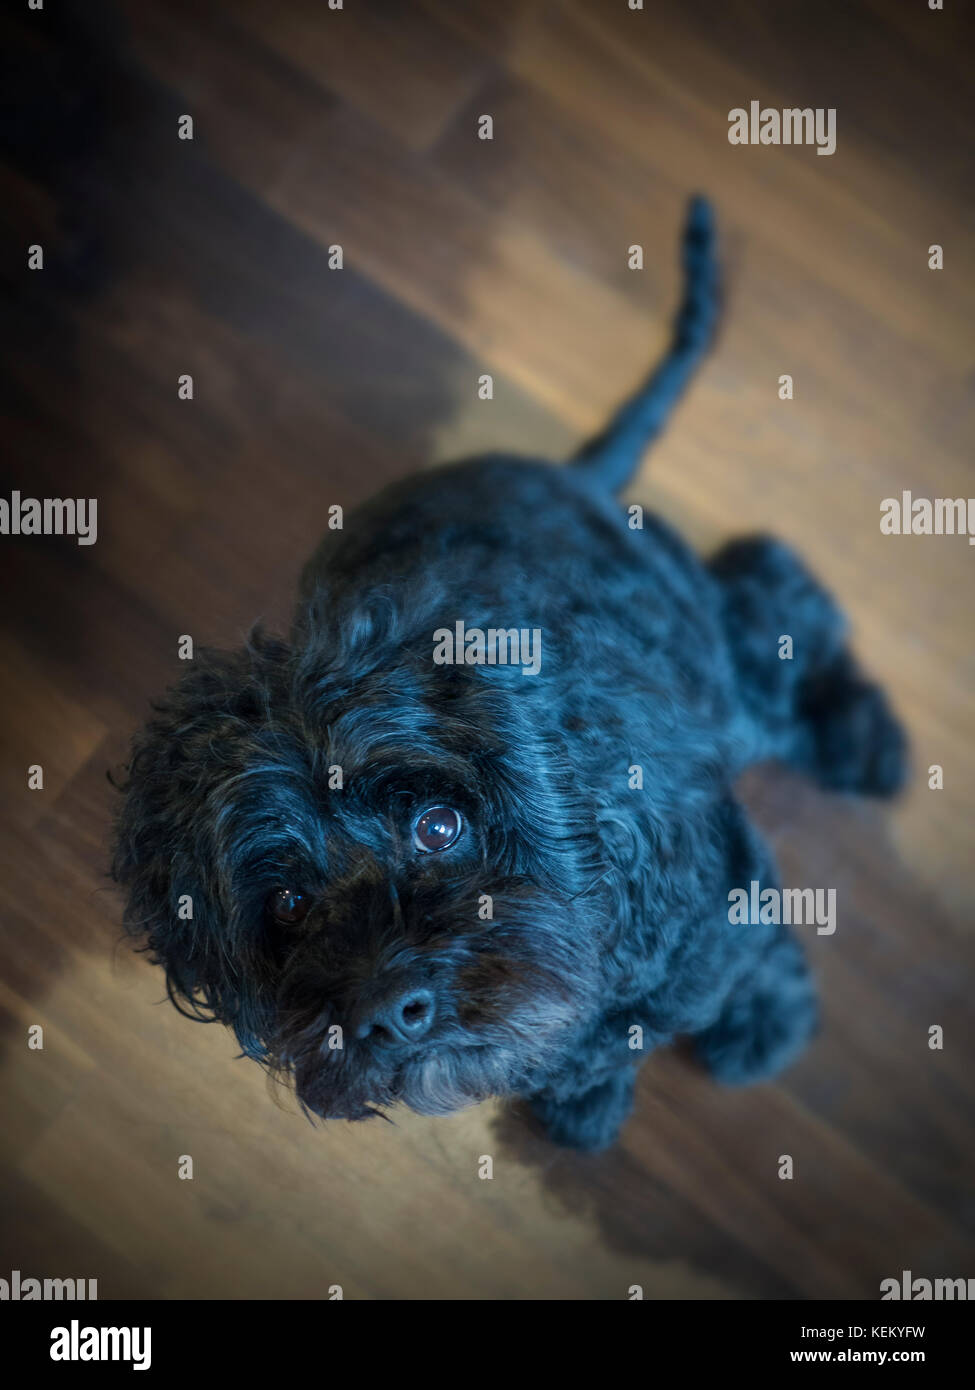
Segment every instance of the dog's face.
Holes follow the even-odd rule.
[[[333,636],[317,635],[292,646],[257,638],[237,654],[203,654],[136,742],[119,821],[114,872],[129,894],[126,923],[165,968],[173,1003],[195,1016],[216,1018],[234,1027],[244,1051],[290,1079],[305,1108],[323,1117],[361,1118],[398,1101],[424,1113],[443,1113],[485,1097],[518,1091],[559,1057],[599,998],[601,917],[589,889],[598,872],[595,842],[558,770],[566,767],[565,752],[545,745],[533,726],[530,702],[547,697],[516,670],[433,666],[427,642],[414,645],[371,619]]]

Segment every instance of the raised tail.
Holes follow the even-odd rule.
[[[614,494],[623,488],[636,471],[645,448],[658,436],[712,341],[719,310],[719,275],[715,249],[714,219],[710,204],[702,196],[691,199],[682,244],[684,291],[669,350],[640,390],[620,408],[607,427],[595,438],[586,444],[573,459],[571,465]]]

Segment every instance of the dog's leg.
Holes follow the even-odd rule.
[[[817,1028],[818,1010],[812,980],[797,942],[783,928],[776,934],[754,967],[744,975],[726,1002],[716,1022],[696,1037],[698,1053],[715,1078],[728,1084],[749,1084],[775,1075],[797,1057]]]
[[[529,1098],[529,1104],[553,1142],[581,1150],[596,1151],[608,1148],[615,1142],[621,1127],[632,1109],[634,1092],[635,1068],[626,1064],[621,1070],[587,1090],[565,1096],[543,1091]]]
[[[711,560],[710,569],[724,590],[724,622],[738,676],[742,700],[756,730],[756,758],[779,757],[806,771],[827,788],[877,795],[892,795],[904,783],[907,759],[906,738],[880,687],[863,676],[845,644],[847,624],[838,607],[787,546],[767,537],[730,542]]]

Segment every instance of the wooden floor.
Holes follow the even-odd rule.
[[[636,1283],[652,1298],[875,1298],[885,1276],[975,1277],[973,934],[975,766],[975,553],[961,537],[882,536],[879,503],[890,495],[969,497],[973,487],[975,244],[972,200],[971,11],[881,0],[648,1],[644,14],[617,0],[354,0],[336,13],[317,0],[135,0],[80,5],[77,32],[54,5],[3,20],[0,46],[15,63],[2,116],[4,456],[0,492],[98,497],[98,542],[2,537],[2,741],[0,1275],[97,1277],[100,1297],[322,1297],[337,1283],[349,1298],[623,1298]],[[839,925],[834,937],[805,934],[826,1005],[823,1036],[781,1084],[741,1093],[719,1091],[679,1052],[654,1056],[642,1073],[636,1114],[615,1153],[583,1158],[551,1149],[519,1116],[491,1103],[453,1117],[313,1129],[216,1028],[190,1024],[161,1001],[160,977],[119,943],[120,904],[105,875],[110,785],[150,697],[178,674],[176,639],[232,644],[257,616],[284,623],[299,569],[335,501],[350,507],[391,477],[488,444],[558,455],[597,424],[663,346],[677,285],[674,244],[686,195],[699,188],[717,203],[730,277],[722,342],[632,492],[707,550],[734,532],[770,529],[798,545],[852,613],[859,652],[892,692],[913,736],[914,787],[893,810],[826,798],[779,772],[753,773],[742,792],[777,849],[785,884],[835,886]],[[727,111],[750,101],[837,109],[837,149],[729,145]],[[28,244],[45,245],[44,272],[25,269]],[[179,374],[194,375],[193,403],[176,399]],[[643,273],[626,268],[631,244],[647,248]],[[495,376],[494,402],[476,397],[481,372]],[[494,141],[474,138],[481,114],[494,116]],[[44,790],[27,790],[27,766],[43,764]],[[944,270],[928,270],[928,245],[944,245]],[[194,116],[193,142],[175,138],[180,115]],[[479,1155],[494,1155],[494,1180],[478,1179]],[[944,767],[944,790],[928,789],[929,765]],[[327,268],[331,244],[344,246],[344,270]],[[794,378],[795,400],[777,398],[782,373]],[[777,1178],[781,1154],[794,1157],[794,1180]],[[183,1154],[194,1158],[193,1181],[176,1177]],[[44,1026],[43,1051],[26,1046],[34,1024]],[[928,1048],[930,1026],[944,1028],[943,1051]]]

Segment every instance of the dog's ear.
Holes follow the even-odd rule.
[[[230,653],[199,649],[184,677],[153,706],[153,716],[134,739],[115,827],[112,876],[127,894],[124,928],[165,970],[170,997],[180,1011],[201,1019],[219,1019],[235,1027],[245,1051],[260,1053],[261,1020],[253,1016],[259,1002],[242,994],[239,974],[226,967],[235,911],[220,870],[221,788],[241,770],[245,752],[268,717],[268,707],[289,655],[285,644],[254,633],[246,647]]]

